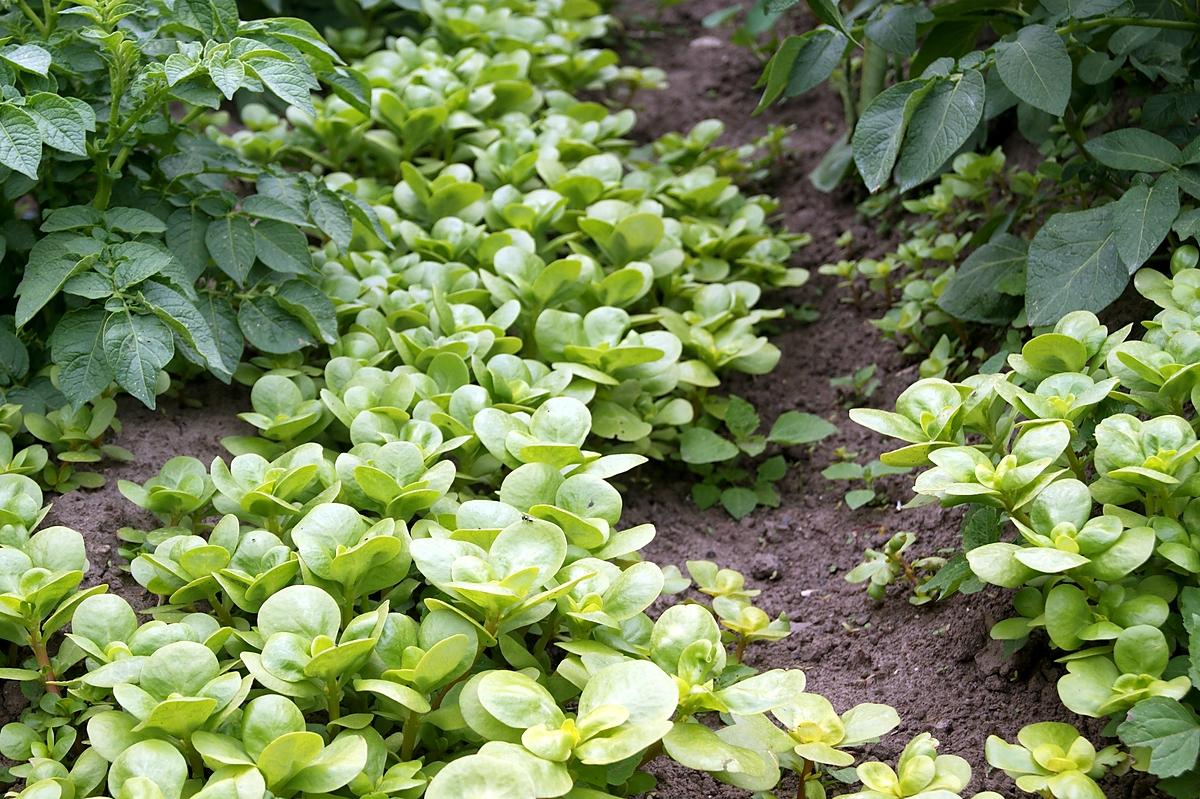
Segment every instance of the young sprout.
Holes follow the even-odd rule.
[[[923,591],[922,586],[933,572],[945,565],[946,559],[939,557],[926,557],[911,561],[904,554],[916,541],[916,535],[911,532],[903,531],[895,534],[886,542],[882,550],[865,549],[863,560],[846,575],[846,581],[855,584],[867,583],[867,594],[877,602],[882,601],[886,594],[887,587],[900,580],[906,581],[913,594],[908,601],[917,605],[928,603],[933,597]]]

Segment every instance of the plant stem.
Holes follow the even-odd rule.
[[[35,623],[28,630],[30,645],[42,675],[44,686],[47,692],[57,696],[61,696],[61,689],[52,683],[57,679],[50,660],[45,642],[42,638],[38,627]]]
[[[207,596],[210,606],[222,624],[227,627],[234,627],[234,621],[228,609],[219,600],[215,591]]]
[[[858,109],[859,118],[871,102],[882,90],[885,80],[888,56],[886,51],[869,41],[865,41],[861,72]]]
[[[745,652],[750,642],[748,636],[742,634],[740,636],[735,649],[735,659],[739,664],[743,662]]]
[[[402,734],[402,742],[400,756],[402,762],[406,762],[412,760],[420,724],[420,714],[410,709],[403,725]]]
[[[544,630],[535,645],[533,652],[534,656],[539,656],[545,652],[557,633],[559,628],[559,613],[557,607],[548,618],[544,621]]]
[[[189,742],[185,740],[183,750],[187,762],[194,778],[199,779],[204,779],[204,766],[203,761],[198,752]]]
[[[1070,445],[1068,444],[1066,451],[1068,461],[1072,470],[1077,478],[1081,481],[1086,482],[1086,473],[1083,465],[1080,461]]]
[[[48,33],[46,24],[42,21],[25,0],[17,0],[17,5],[23,14],[35,27],[44,40]]]
[[[1131,26],[1194,31],[1200,31],[1200,23],[1185,21],[1154,18],[1124,17],[1100,17],[1093,19],[1074,22],[1056,29],[1056,33],[1063,34],[1089,30],[1108,26],[1119,27]]]
[[[797,788],[796,799],[804,799],[805,795],[805,784],[812,773],[812,764],[808,759],[803,759],[803,765],[799,775],[799,780]]]
[[[341,691],[336,679],[331,679],[326,682],[326,702],[328,715],[330,721],[336,721],[340,716],[340,697]]]

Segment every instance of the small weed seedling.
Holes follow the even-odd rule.
[[[862,561],[847,574],[845,579],[852,584],[867,583],[867,594],[878,603],[885,598],[887,587],[901,580],[906,582],[912,591],[909,601],[916,606],[930,602],[934,597],[923,590],[928,578],[946,564],[945,558],[935,556],[909,560],[905,554],[916,542],[916,535],[911,532],[904,531],[895,533],[884,545],[882,550],[866,549]]]

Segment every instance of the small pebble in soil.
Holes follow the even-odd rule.
[[[768,553],[760,553],[754,557],[751,566],[751,572],[754,579],[775,581],[779,579],[781,566],[780,560],[776,555]]]

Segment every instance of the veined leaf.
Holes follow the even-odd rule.
[[[86,133],[85,122],[75,105],[66,99],[48,92],[39,92],[28,97],[25,110],[34,121],[44,144],[59,150],[77,155],[86,155]]]
[[[1075,310],[1100,310],[1118,297],[1128,282],[1128,271],[1118,252],[1114,204],[1077,212],[1055,214],[1049,218],[1034,238],[1029,249],[1026,299],[1028,318],[1031,325],[1052,324],[1068,312]]]
[[[258,259],[275,271],[296,274],[305,274],[312,271],[312,259],[305,236],[295,225],[272,220],[263,220],[254,225],[254,248]]]
[[[846,37],[834,29],[822,27],[798,36],[789,36],[780,46],[766,67],[766,86],[755,112],[759,112],[784,95],[791,97],[803,94],[826,80],[837,66],[847,45]]]
[[[257,349],[265,353],[278,354],[290,353],[315,343],[305,327],[297,318],[290,314],[272,297],[260,296],[243,302],[238,312],[239,325],[246,339]]]
[[[1039,109],[1056,116],[1063,115],[1070,97],[1072,81],[1072,62],[1062,38],[1051,28],[1044,25],[1029,25],[1021,28],[1014,38],[996,44],[996,67],[1001,80],[1020,99]]]
[[[212,372],[227,383],[238,363],[226,359],[227,351],[219,346],[212,324],[195,304],[182,294],[166,284],[154,280],[144,283],[140,288],[140,293],[155,315],[186,343],[201,355]],[[238,343],[240,352],[241,337],[239,332]]]
[[[1107,133],[1088,141],[1085,146],[1086,151],[1099,162],[1114,169],[1145,172],[1163,172],[1179,164],[1181,157],[1180,149],[1163,137],[1142,128],[1126,128]]]
[[[311,198],[309,212],[316,226],[331,239],[340,250],[349,247],[352,234],[352,223],[349,215],[337,194],[327,189],[322,188]]]
[[[35,180],[37,179],[42,150],[42,138],[37,125],[33,118],[22,109],[12,105],[0,105],[0,164]]]
[[[238,214],[231,214],[211,221],[206,228],[205,243],[212,258],[222,270],[240,285],[245,279],[254,263],[256,255],[254,230],[246,218]]]
[[[303,322],[310,332],[329,345],[337,341],[338,328],[335,310],[329,298],[317,287],[303,280],[295,279],[286,282],[276,291],[275,298],[281,307]]]
[[[66,239],[74,238],[69,233],[46,237],[37,243],[31,252],[21,281],[16,290],[18,301],[15,315],[17,328],[24,326],[58,293],[69,278],[86,266],[86,262],[82,260],[65,246]]]
[[[893,85],[875,97],[864,111],[856,127],[851,141],[855,163],[868,189],[872,192],[877,191],[887,183],[895,163],[905,131],[914,110],[931,85],[931,80],[917,79]]]
[[[151,409],[156,405],[156,389],[159,371],[164,368],[174,354],[174,345],[171,331],[155,316],[135,314],[127,309],[111,315],[104,330],[103,345],[106,358],[119,385]]]
[[[320,87],[307,70],[303,70],[292,61],[285,58],[266,58],[258,57],[245,60],[245,65],[250,68],[269,90],[285,102],[295,106],[310,114],[315,114],[310,93]]]
[[[104,351],[104,331],[108,314],[100,307],[89,307],[69,312],[59,321],[49,339],[52,359],[57,364],[59,372],[59,388],[75,408],[96,397],[112,383],[114,376]]]
[[[982,74],[976,70],[969,70],[956,77],[938,80],[913,110],[906,130],[899,160],[896,169],[896,179],[900,189],[905,191],[934,176],[968,139],[980,122],[984,110],[985,86]]]
[[[938,306],[959,319],[987,324],[1006,324],[1020,311],[1021,299],[1001,290],[1005,284],[1021,276],[1026,266],[1028,245],[1025,241],[1009,234],[1000,234],[971,253],[957,270],[937,302]]]
[[[1152,184],[1139,183],[1127,190],[1117,203],[1116,219],[1117,243],[1118,251],[1130,275],[1144,264],[1165,239],[1179,213],[1180,207],[1178,182],[1172,173],[1164,173]]]
[[[42,76],[46,76],[52,61],[51,54],[41,46],[31,43],[10,44],[0,49],[0,59],[20,69]]]

